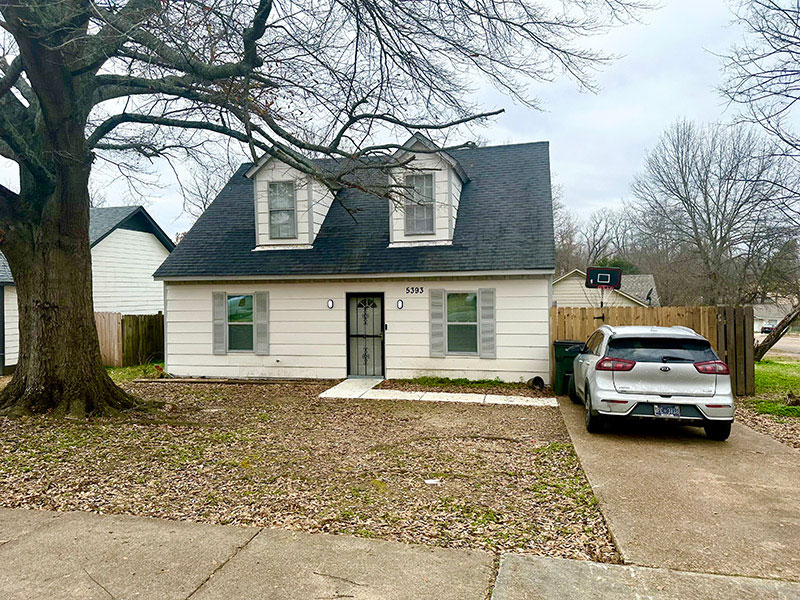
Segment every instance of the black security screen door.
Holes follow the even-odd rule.
[[[383,294],[362,295],[347,294],[348,346],[348,376],[364,376],[383,377],[384,367],[384,335]]]

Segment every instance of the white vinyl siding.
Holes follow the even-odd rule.
[[[184,376],[342,378],[347,376],[345,302],[345,293],[385,293],[385,317],[386,377],[406,378],[430,375],[522,381],[538,376],[549,382],[549,335],[548,280],[546,276],[502,279],[436,280],[416,279],[412,276],[401,281],[366,280],[282,283],[186,283],[168,282],[166,321],[168,372]],[[488,360],[475,355],[430,357],[430,288],[456,292],[483,288],[495,289],[496,358]],[[262,356],[251,353],[230,353],[216,356],[212,350],[212,293],[250,294],[269,290],[269,356]],[[422,293],[406,294],[408,286],[424,288]],[[328,299],[334,300],[334,309],[328,309]],[[396,308],[401,298],[403,309]]]
[[[5,366],[17,365],[18,360],[19,344],[18,303],[16,290],[16,286],[5,286],[3,295],[4,315],[5,355]]]
[[[559,307],[600,307],[601,296],[600,290],[585,288],[585,280],[583,276],[575,274],[553,284],[552,295],[553,301]],[[609,307],[614,306],[628,307],[633,306],[642,306],[619,293],[615,290],[605,291],[604,305]]]
[[[154,314],[164,309],[163,284],[153,279],[153,274],[170,253],[152,233],[120,229],[116,229],[92,248],[92,275],[94,308],[95,312],[119,312],[125,314]]]

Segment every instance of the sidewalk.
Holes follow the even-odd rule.
[[[64,598],[99,599],[255,599],[308,600],[313,598],[396,599],[483,600],[492,579],[493,556],[479,552],[435,548],[351,537],[171,521],[138,517],[0,509],[0,596],[5,600],[54,600]]]
[[[511,396],[475,393],[459,393],[408,391],[385,389],[372,389],[384,380],[377,378],[349,378],[320,394],[321,398],[353,399],[398,400],[424,401],[431,402],[457,402],[487,404],[545,407],[558,407],[558,402],[556,398],[537,398],[522,396]]]
[[[379,540],[278,530],[170,521],[140,517],[0,509],[0,597],[6,600],[114,599],[195,600],[308,600],[312,599],[397,600],[488,600],[492,588],[491,600],[573,600],[580,597],[601,600],[754,600],[765,598],[788,600],[800,597],[800,584],[752,578],[711,575],[559,559],[504,555],[495,574],[495,556],[477,551],[436,548]]]

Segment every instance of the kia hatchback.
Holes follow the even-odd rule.
[[[583,403],[586,408],[586,427],[589,432],[601,431],[604,421],[619,418],[637,418],[673,421],[688,425],[702,426],[709,438],[722,441],[729,437],[734,415],[733,399],[728,366],[720,360],[707,340],[687,327],[618,327],[605,325],[600,328],[581,346],[575,359],[570,395],[574,401]]]

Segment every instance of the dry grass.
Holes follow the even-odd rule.
[[[518,552],[608,561],[617,557],[598,505],[580,467],[557,409],[384,401],[320,400],[316,396],[331,384],[226,385],[166,383],[129,384],[125,387],[140,396],[167,402],[159,411],[123,422],[100,419],[84,422],[57,421],[44,418],[0,419],[0,502],[3,506],[63,510],[82,510],[341,533],[452,547]]]

